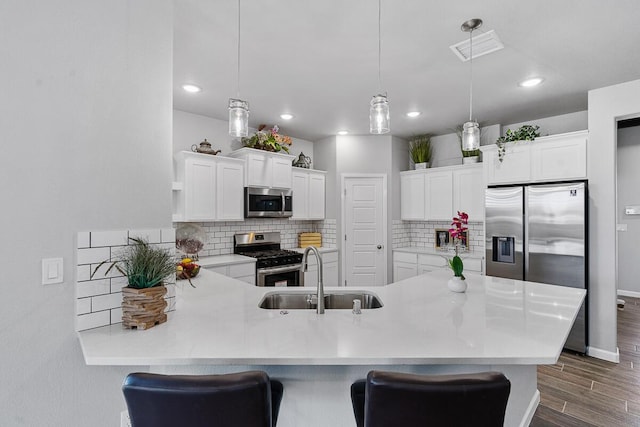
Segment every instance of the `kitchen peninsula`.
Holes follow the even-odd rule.
[[[365,310],[359,316],[348,310],[329,310],[319,315],[313,310],[272,310],[257,308],[263,294],[281,289],[256,287],[209,271],[203,271],[194,281],[196,289],[179,281],[176,309],[165,323],[145,331],[126,330],[120,325],[107,326],[78,333],[87,365],[137,365],[133,370],[166,373],[221,373],[260,368],[284,382],[285,392],[278,426],[354,426],[348,387],[354,380],[365,377],[370,368],[418,373],[476,372],[494,370],[503,372],[513,383],[507,409],[505,426],[528,425],[538,403],[536,364],[555,364],[585,294],[584,290],[469,274],[467,293],[451,293],[445,286],[451,272],[441,271],[416,276],[387,286],[366,289],[377,295],[384,304],[382,308]],[[299,289],[287,288],[286,292],[314,293],[313,286]],[[342,287],[325,289],[325,293],[352,290]]]

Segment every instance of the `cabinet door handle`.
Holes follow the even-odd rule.
[[[378,250],[382,249],[383,246],[381,245],[377,245],[377,249],[380,249]]]

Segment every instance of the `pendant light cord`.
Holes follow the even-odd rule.
[[[470,47],[469,51],[470,71],[470,89],[469,104],[470,102],[469,111],[470,109],[469,120],[470,122],[473,121],[472,116],[472,111],[473,89],[473,62],[472,41],[472,37],[473,29],[469,30],[470,36]]]
[[[237,50],[237,91],[236,98],[240,100],[240,46],[240,42],[241,30],[240,32],[241,24],[241,0],[238,0],[238,27]]]
[[[378,75],[379,93],[382,93],[381,74],[381,0],[378,0]]]

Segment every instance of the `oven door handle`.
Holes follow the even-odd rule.
[[[293,265],[295,266],[290,265],[281,267],[274,267],[270,268],[258,269],[258,274],[261,275],[274,274],[294,271],[299,270],[301,270],[302,266],[301,264],[299,265]]]

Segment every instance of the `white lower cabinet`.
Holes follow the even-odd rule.
[[[393,251],[393,281],[395,282],[436,270],[449,268],[448,261],[448,255],[441,254],[419,253],[399,251]],[[466,257],[462,255],[464,267],[464,271],[482,273],[482,258],[477,256],[471,257]]]
[[[323,286],[338,286],[338,252],[337,251],[323,252],[321,254],[323,265]],[[316,257],[309,253],[308,262],[308,269],[304,274],[304,287],[312,287],[317,286],[318,276],[318,267]]]
[[[231,277],[243,281],[252,285],[256,284],[256,262],[249,262],[247,263],[232,264],[226,265],[221,265],[213,267],[204,267],[207,269],[229,277]]]

